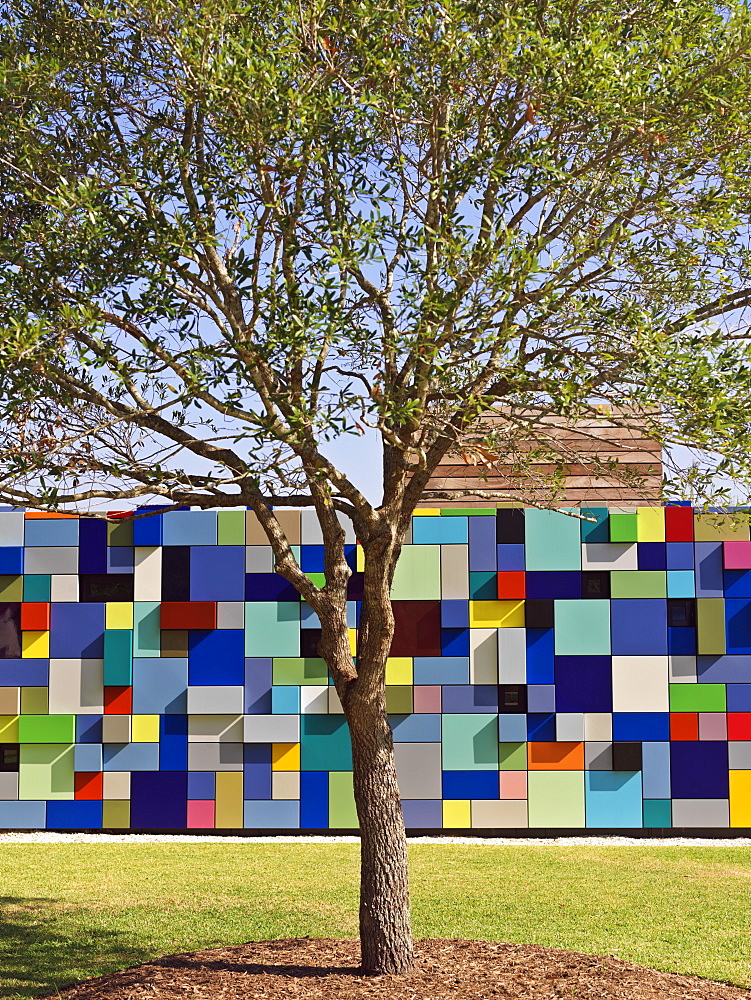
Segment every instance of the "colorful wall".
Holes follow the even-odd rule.
[[[655,828],[751,828],[751,544],[748,525],[678,507],[590,511],[593,522],[535,509],[418,511],[392,590],[398,627],[385,678],[408,829],[547,830]],[[252,512],[175,511],[131,522],[5,511],[0,517],[0,827],[18,829],[349,829],[356,826],[351,786],[351,754],[346,726],[322,661],[316,658],[318,620],[289,584],[273,573],[270,552]],[[281,513],[304,570],[321,582],[324,550],[313,514]],[[360,555],[351,537],[350,622],[354,639],[362,581]]]

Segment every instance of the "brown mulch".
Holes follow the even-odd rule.
[[[672,1000],[751,1000],[750,991],[703,979],[654,971],[612,957],[588,955],[545,947],[435,938],[416,942],[416,971],[405,977],[364,977],[358,971],[359,949],[357,940],[304,939],[257,942],[161,958],[118,973],[89,980],[57,993],[61,1000],[168,1000],[173,998],[239,1000],[406,1000]]]

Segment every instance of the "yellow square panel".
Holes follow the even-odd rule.
[[[469,601],[469,620],[470,628],[484,628],[525,627],[524,600],[501,600],[497,601],[487,600]]]
[[[730,827],[751,827],[751,770],[730,770],[729,777]]]
[[[356,572],[363,572],[365,568],[365,556],[363,547],[359,543],[356,547]]]
[[[348,631],[350,650],[352,657],[356,656],[357,650],[357,629],[349,629]]]
[[[159,743],[159,725],[160,719],[159,715],[140,715],[132,714],[131,742],[138,742]]]
[[[732,514],[722,515],[694,512],[694,536],[696,542],[729,540],[736,541],[749,541],[749,521],[743,514]]]
[[[120,629],[132,629],[134,619],[132,602],[108,602],[105,606],[105,627],[107,630]]]
[[[470,828],[471,824],[471,811],[470,800],[443,800],[443,827],[447,829],[454,828]]]
[[[49,658],[49,631],[27,631],[22,633],[22,658],[34,658],[45,659]]]
[[[0,716],[0,743],[19,743],[19,734],[18,715],[14,716]]]
[[[272,746],[272,771],[300,771],[300,743],[274,743]]]
[[[665,524],[664,507],[645,507],[637,509],[637,541],[642,542],[665,542]]]
[[[440,516],[441,510],[440,508],[418,508],[413,511],[412,516]]]
[[[413,659],[410,657],[389,657],[386,662],[385,677],[385,683],[388,685],[411,685],[413,682]]]

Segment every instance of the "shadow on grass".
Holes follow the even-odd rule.
[[[45,996],[79,981],[136,964],[150,957],[144,949],[135,944],[128,932],[94,926],[84,908],[72,907],[55,899],[5,896],[0,898],[0,998]]]

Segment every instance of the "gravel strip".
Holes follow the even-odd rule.
[[[256,837],[167,834],[64,833],[52,831],[0,833],[0,843],[241,843],[254,844],[297,843],[302,844],[359,843],[358,836],[266,836]],[[474,846],[640,846],[751,847],[751,838],[690,838],[686,837],[664,838],[637,838],[618,836],[604,837],[514,838],[450,837],[424,836],[408,838],[410,844],[444,844]]]

